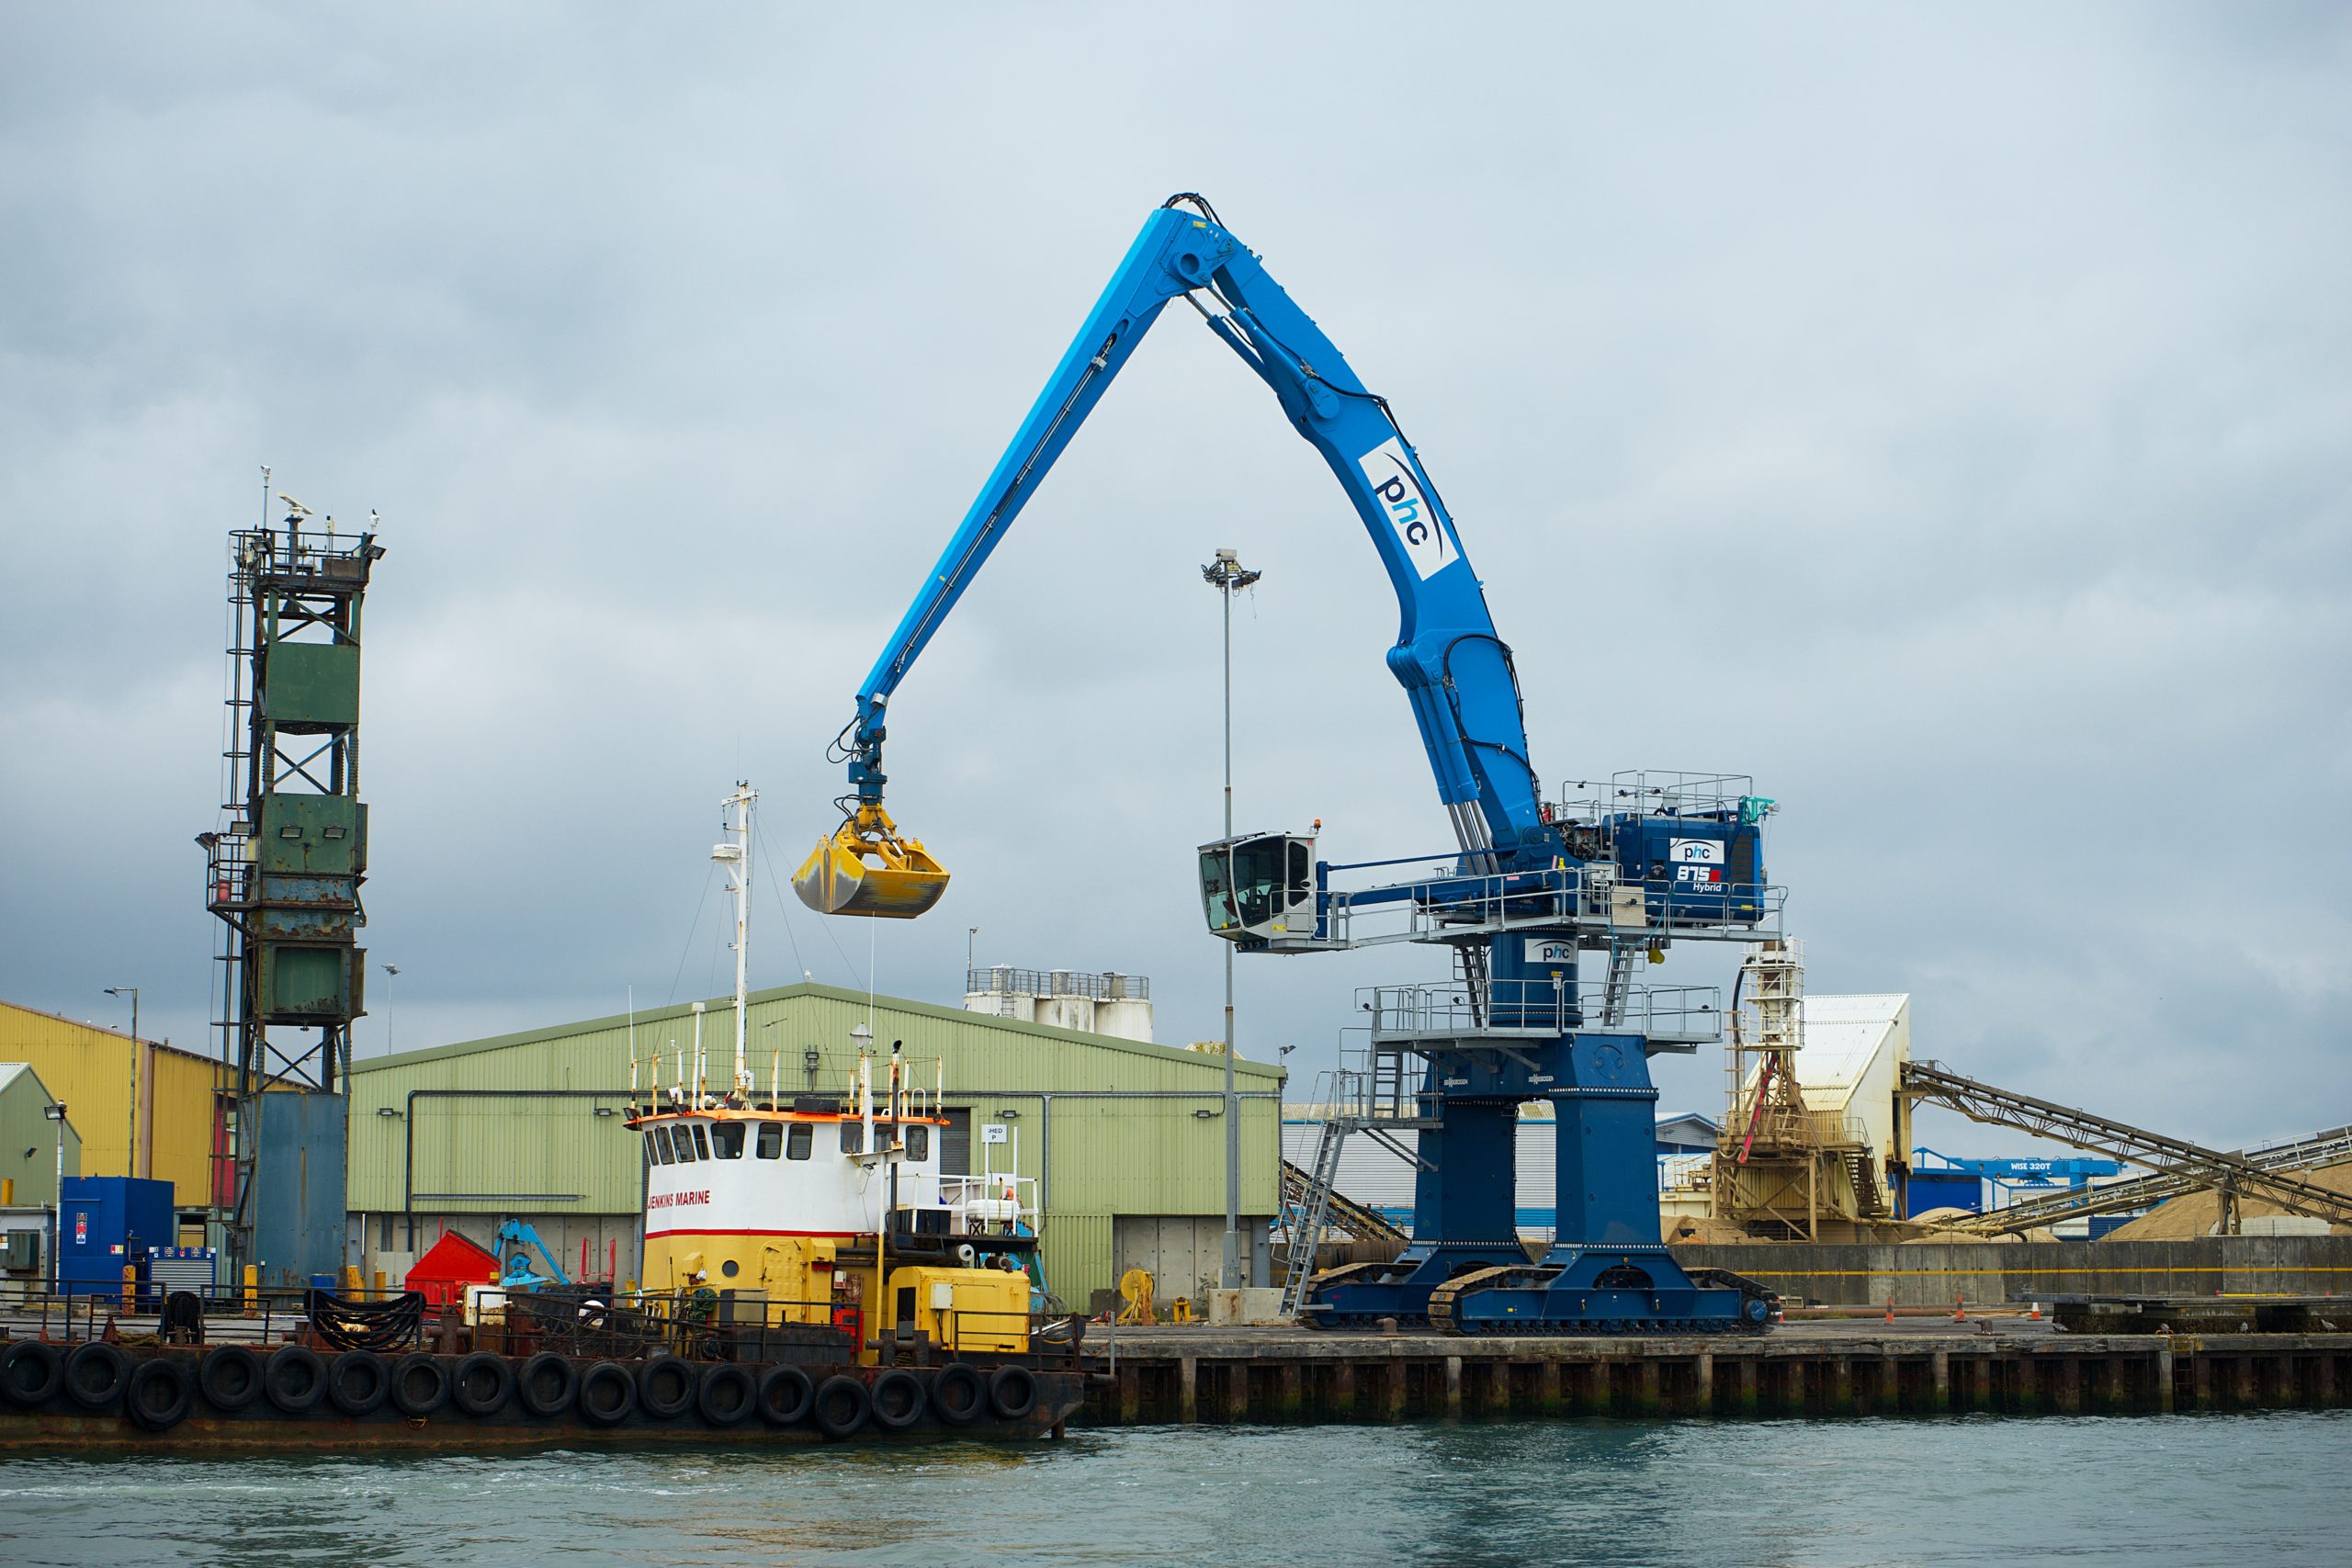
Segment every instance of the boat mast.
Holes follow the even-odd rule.
[[[751,813],[758,794],[747,781],[738,781],[735,792],[722,802],[722,807],[734,810],[734,819],[724,824],[729,840],[713,848],[712,859],[729,866],[729,890],[735,901],[735,983],[734,995],[735,1035],[733,1092],[740,1104],[750,1102],[754,1088],[748,1055],[747,945],[749,894],[751,880]]]

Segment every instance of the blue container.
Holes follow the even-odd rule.
[[[116,1177],[66,1177],[63,1186],[59,1242],[56,1253],[62,1294],[119,1294],[126,1265],[138,1269],[141,1280],[148,1277],[147,1250],[177,1242],[173,1183],[162,1180]]]
[[[1940,1207],[1982,1212],[1984,1181],[1974,1173],[1914,1169],[1907,1180],[1906,1218]]]

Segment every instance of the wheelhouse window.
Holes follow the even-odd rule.
[[[784,1126],[779,1122],[766,1122],[759,1125],[755,1149],[756,1158],[772,1161],[779,1157],[783,1141]]]
[[[714,1125],[710,1131],[710,1140],[714,1156],[720,1159],[739,1159],[742,1156],[745,1142],[745,1128],[741,1122],[726,1122]]]
[[[694,1145],[685,1126],[678,1125],[672,1128],[672,1145],[678,1163],[692,1163],[695,1157]]]
[[[786,1156],[793,1160],[807,1160],[811,1157],[813,1144],[813,1127],[808,1122],[795,1122],[788,1128],[786,1145]]]
[[[910,1159],[920,1162],[929,1160],[931,1127],[923,1124],[911,1124],[904,1128],[905,1156]]]
[[[692,1124],[693,1139],[695,1149],[695,1158],[702,1160],[712,1158],[707,1139],[706,1123],[696,1122]]]
[[[840,1123],[840,1147],[842,1154],[853,1155],[864,1152],[863,1122],[845,1120]]]
[[[653,1164],[665,1166],[673,1163],[673,1157],[669,1143],[666,1126],[656,1125],[648,1130],[647,1145],[650,1160]]]

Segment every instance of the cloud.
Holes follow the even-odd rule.
[[[821,760],[858,681],[1142,216],[1170,189],[1202,188],[1399,412],[1456,515],[1526,684],[1535,760],[1552,781],[1639,766],[1745,770],[1788,806],[1770,844],[1819,990],[1913,990],[1920,1050],[1996,1080],[2225,1143],[2352,1116],[2341,1016],[2352,621],[2352,323],[2345,22],[2332,11],[1714,12],[1705,26],[1543,6],[1449,21],[1409,7],[1190,15],[1182,28],[1042,6],[897,25],[810,10],[420,12],[20,13],[0,68],[0,698],[2,995],[79,1014],[105,984],[142,983],[148,1014],[183,1041],[205,1026],[210,934],[189,838],[217,807],[222,535],[256,518],[258,475],[348,522],[379,507],[389,550],[369,599],[364,780],[376,833],[368,943],[401,966],[401,1043],[608,1011],[707,985],[713,920],[689,943],[721,795],[741,775],[763,788],[772,874],[825,829],[840,776]],[[1190,850],[1218,831],[1216,604],[1195,570],[1228,543],[1269,575],[1236,613],[1238,808],[1245,828],[1325,823],[1335,859],[1419,852],[1447,842],[1401,696],[1382,666],[1395,601],[1335,486],[1252,378],[1190,320],[1171,316],[1141,351],[893,705],[893,806],[957,874],[933,919],[873,935],[882,988],[952,998],[971,924],[982,960],[1151,974],[1165,1040],[1217,1032],[1221,954],[1199,929]],[[1430,970],[1394,953],[1240,966],[1244,1049],[1330,1062],[1357,987]],[[866,943],[762,898],[756,977],[863,978]],[[1713,1108],[1717,1064],[1661,1062],[1668,1100]],[[1672,976],[1727,981],[1732,953],[1683,947]]]

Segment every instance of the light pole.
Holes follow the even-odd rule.
[[[968,992],[972,987],[972,979],[977,933],[979,928],[975,926],[967,928],[967,955],[965,988]]]
[[[51,1289],[52,1294],[56,1293],[60,1279],[58,1255],[62,1243],[62,1220],[64,1139],[67,1119],[66,1102],[57,1101],[43,1106],[43,1116],[56,1123],[56,1185],[53,1195],[52,1214],[52,1231],[51,1238]]]
[[[126,1177],[138,1177],[136,1132],[138,1111],[139,987],[106,987],[105,995],[119,997],[128,995],[130,999],[131,1014],[130,1057],[130,1090],[127,1115]]]
[[[1226,1137],[1226,1220],[1220,1280],[1225,1289],[1241,1286],[1238,1222],[1239,1149],[1235,1071],[1234,945],[1229,941],[1225,944],[1224,1070],[1224,1112]],[[1264,574],[1240,566],[1235,549],[1219,548],[1213,562],[1202,568],[1204,580],[1219,591],[1223,604],[1223,707],[1224,838],[1229,841],[1233,836],[1231,601],[1235,590],[1253,586]]]
[[[388,982],[386,994],[387,1053],[390,1053],[394,1048],[393,1020],[393,988]],[[401,972],[398,965],[387,963],[379,965],[390,979],[396,979]]]

